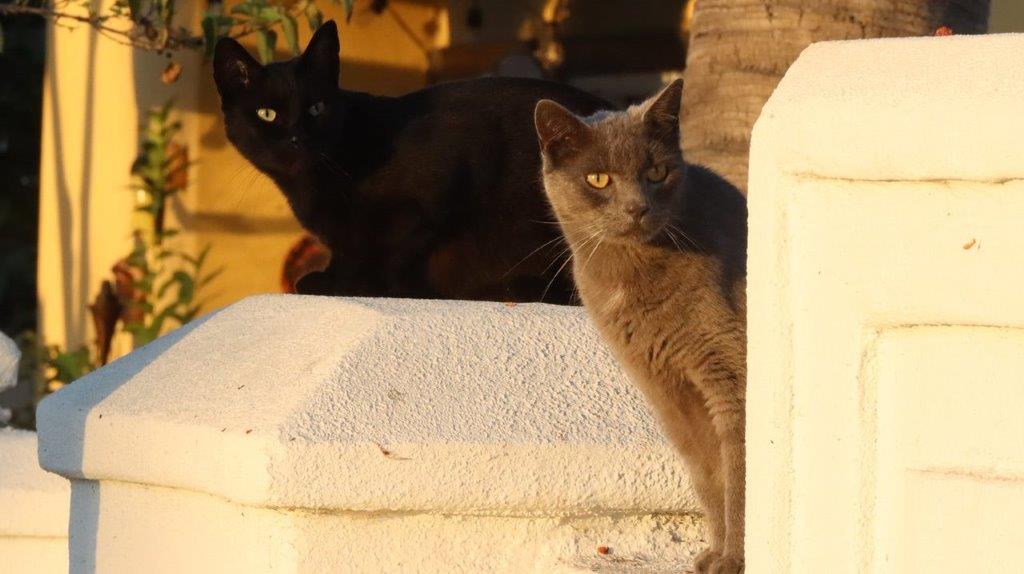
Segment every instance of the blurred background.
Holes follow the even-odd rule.
[[[793,58],[812,40],[983,32],[1005,32],[1024,31],[1024,2],[1013,0],[974,1],[897,0],[888,8],[844,8],[841,2],[743,2],[728,0],[252,0],[231,2],[115,0],[37,2],[0,0],[0,331],[18,340],[24,355],[19,387],[0,393],[0,425],[33,426],[33,404],[49,392],[189,319],[252,294],[287,291],[289,281],[324,258],[296,223],[282,195],[226,142],[210,64],[204,59],[217,36],[233,35],[265,60],[287,58],[306,43],[315,24],[332,18],[340,24],[343,88],[387,95],[399,95],[438,82],[488,75],[542,77],[570,83],[624,105],[644,98],[672,79],[685,74],[684,139],[688,158],[713,166],[742,187],[745,182],[747,137],[759,109]]]

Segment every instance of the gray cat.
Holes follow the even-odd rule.
[[[746,334],[746,201],[739,191],[713,172],[684,162],[679,144],[679,113],[682,84],[678,80],[652,99],[621,112],[603,112],[581,119],[549,99],[536,104],[535,123],[542,150],[544,187],[572,252],[574,277],[584,305],[609,347],[653,406],[668,437],[683,456],[706,515],[711,544],[695,561],[697,573],[732,574],[744,571],[744,535]]]

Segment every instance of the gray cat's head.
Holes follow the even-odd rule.
[[[558,104],[549,100],[539,101],[535,111],[535,124],[542,152],[544,187],[557,216],[566,232],[589,236],[596,233],[605,240],[617,242],[647,242],[658,236],[676,213],[684,194],[682,183],[685,167],[679,143],[679,113],[682,84],[678,79],[648,101],[620,112],[602,112],[587,118],[579,118]]]

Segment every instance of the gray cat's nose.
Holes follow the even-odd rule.
[[[624,206],[624,211],[629,215],[637,219],[639,219],[646,214],[649,208],[648,205],[641,203],[631,203]]]

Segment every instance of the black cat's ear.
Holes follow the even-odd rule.
[[[680,111],[683,83],[682,79],[677,79],[664,88],[659,94],[648,100],[647,107],[643,117],[645,123],[652,134],[657,137],[673,138],[677,139],[679,133]]]
[[[329,20],[317,29],[306,48],[301,57],[301,65],[315,76],[327,80],[337,86],[340,63],[339,53],[340,47],[337,26],[333,20]]]
[[[580,151],[588,140],[590,135],[590,128],[571,112],[554,101],[548,100],[542,100],[537,103],[535,110],[535,125],[541,150],[549,158],[556,161],[566,158]]]
[[[229,97],[250,86],[254,79],[263,73],[263,66],[254,58],[234,39],[225,37],[220,39],[216,44],[213,64],[215,83],[222,98]]]

